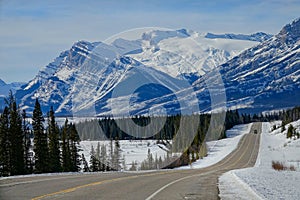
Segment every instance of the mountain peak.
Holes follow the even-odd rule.
[[[191,31],[188,30],[183,28],[176,31],[182,34],[187,36],[187,37],[191,36],[189,32]]]
[[[149,41],[150,41],[151,44],[157,44],[161,41],[165,39],[177,37],[180,38],[185,38],[190,36],[190,35],[186,29],[181,29],[179,30],[153,30],[143,33],[142,38],[142,40]]]
[[[294,44],[299,40],[300,40],[300,18],[298,18],[291,23],[284,26],[283,28],[276,37],[280,39],[283,42],[289,45]]]
[[[0,86],[3,86],[7,84],[1,79],[0,80]]]
[[[75,42],[72,47],[71,50],[71,51],[78,50],[76,51],[80,50],[79,51],[87,53],[89,51],[90,51],[95,48],[98,44],[99,43],[94,43],[83,40],[78,40],[80,41]]]

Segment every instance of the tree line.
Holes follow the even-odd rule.
[[[4,176],[19,175],[35,173],[68,172],[75,172],[80,171],[81,159],[78,146],[80,139],[74,124],[70,123],[66,120],[63,126],[59,128],[55,120],[53,108],[51,108],[47,115],[47,122],[45,122],[38,99],[36,100],[31,123],[28,122],[25,110],[21,111],[18,106],[14,97],[10,91],[9,97],[6,101],[6,105],[0,117],[0,176]]]
[[[225,132],[235,125],[257,121],[263,121],[282,120],[282,127],[291,122],[300,118],[300,107],[265,115],[261,114],[257,115],[241,114],[236,110],[230,110],[225,113],[225,118],[222,117],[224,113],[214,114],[201,114],[164,116],[136,116],[128,118],[115,118],[106,117],[89,121],[81,122],[75,125],[66,119],[63,126],[59,127],[56,122],[53,108],[51,106],[45,121],[38,99],[36,99],[35,106],[32,115],[32,122],[28,123],[28,118],[25,110],[20,110],[15,98],[10,91],[5,107],[0,115],[0,176],[6,176],[37,173],[70,172],[77,172],[81,170],[81,166],[83,166],[83,171],[105,171],[125,169],[125,160],[121,156],[119,140],[150,139],[156,139],[157,143],[163,145],[167,153],[168,157],[163,160],[160,158],[154,158],[149,151],[147,161],[142,163],[142,169],[150,169],[162,166],[169,168],[182,165],[186,165],[198,159],[207,155],[206,141],[211,140],[221,139],[226,137]],[[87,162],[83,154],[79,154],[80,150],[79,145],[80,139],[87,140],[98,140],[109,139],[111,142],[108,150],[106,146],[97,146],[96,150],[92,146],[90,163]],[[158,126],[164,121],[163,128],[154,135],[135,129],[130,121],[133,121],[135,126],[143,127],[151,123]],[[289,127],[287,136],[290,137],[299,135],[293,127]],[[134,136],[120,129],[119,124],[126,126],[128,130],[137,132]],[[175,159],[170,156],[173,153],[182,153],[180,157]],[[132,163],[132,169],[136,168],[135,163]],[[175,138],[181,134],[186,137]],[[191,124],[196,124],[196,126],[191,126]],[[168,142],[172,139],[172,143]],[[170,163],[166,167],[166,163]]]
[[[77,129],[81,139],[84,140],[98,140],[113,139],[118,138],[119,140],[150,139],[173,139],[178,130],[181,125],[189,129],[191,124],[195,121],[198,123],[199,132],[203,132],[206,132],[210,124],[211,114],[205,114],[183,115],[178,114],[165,117],[166,116],[140,116],[117,118],[104,117],[99,119],[94,119],[90,120],[82,121],[76,124]],[[225,123],[221,121],[223,119],[216,119],[215,125],[216,124],[222,128],[222,133],[220,137],[221,138],[227,137],[225,135],[225,131],[231,128],[235,125],[243,123],[249,123],[253,121],[253,116],[244,114],[240,115],[238,110],[230,110],[226,112]],[[157,133],[153,135],[142,131],[140,131],[136,134],[127,134],[135,131],[134,127],[129,127],[133,125],[142,127],[147,125],[151,123],[155,124],[166,121],[165,122],[161,130]],[[126,127],[127,132],[120,129],[119,124]],[[204,137],[203,133],[201,133],[202,137]],[[134,124],[130,123],[132,120]]]
[[[294,121],[296,121],[300,119],[300,107],[294,107],[294,108],[286,110],[280,111],[278,113],[274,114],[277,120],[281,120],[282,122],[280,127],[276,127],[276,125],[273,125],[272,129],[274,130],[278,128],[282,128],[281,129],[282,134],[286,129],[286,125]],[[299,139],[300,137],[300,133],[296,131],[296,129],[291,123],[288,127],[286,134],[286,137],[289,138]]]

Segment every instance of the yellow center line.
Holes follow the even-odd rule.
[[[44,198],[53,196],[63,194],[70,193],[75,191],[79,189],[85,188],[93,186],[95,186],[106,183],[118,181],[129,179],[132,179],[140,177],[145,177],[157,175],[163,174],[167,174],[177,172],[175,171],[164,171],[166,172],[153,173],[138,175],[123,177],[111,179],[95,182],[82,185],[81,185],[74,187],[62,190],[56,192],[50,193],[36,197],[35,197],[30,200],[39,200]]]

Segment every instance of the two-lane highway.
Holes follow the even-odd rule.
[[[179,170],[163,170],[151,172],[127,173],[117,173],[99,173],[68,175],[26,177],[20,178],[0,180],[0,199],[10,199],[14,200],[21,199],[70,199],[74,200],[79,199],[129,199],[127,200],[141,199],[218,199],[218,192],[217,181],[219,176],[225,172],[233,169],[249,167],[254,165],[257,157],[261,130],[261,123],[254,123],[249,134],[246,134],[240,141],[236,150],[235,150],[220,162],[209,167],[201,169]],[[254,130],[257,130],[257,134],[254,134]]]

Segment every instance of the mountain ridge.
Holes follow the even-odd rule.
[[[207,38],[216,39],[216,38],[231,39],[242,40],[246,40],[262,42],[267,40],[271,38],[273,35],[262,32],[259,32],[248,35],[244,34],[232,34],[234,33],[220,34],[208,33],[204,36]]]
[[[152,31],[144,33],[139,40],[128,40],[121,38],[116,39],[110,44],[99,42],[77,41],[69,50],[63,52],[52,62],[39,71],[36,77],[16,92],[16,97],[22,109],[27,109],[30,113],[33,109],[35,99],[39,98],[44,112],[48,112],[50,105],[54,107],[56,113],[61,116],[79,114],[98,116],[105,116],[113,114],[121,116],[144,114],[148,114],[152,107],[157,109],[151,113],[161,114],[192,113],[189,107],[202,112],[207,112],[211,110],[209,92],[205,84],[205,80],[214,80],[209,75],[219,70],[223,77],[226,90],[228,108],[251,108],[260,99],[255,92],[263,92],[271,95],[272,85],[275,89],[275,77],[266,77],[265,85],[270,87],[264,90],[259,90],[260,84],[256,91],[247,86],[252,71],[262,76],[259,72],[263,70],[262,62],[274,62],[269,57],[275,56],[277,47],[283,51],[296,51],[297,56],[291,55],[296,62],[293,69],[298,69],[297,48],[285,47],[273,41],[280,36],[280,33],[270,38],[269,34],[259,33],[246,36],[241,34],[231,35],[209,35],[213,37],[222,37],[220,38],[207,38],[207,35],[184,29],[174,31]],[[129,80],[138,83],[148,80],[148,85],[135,88],[131,93],[114,93],[121,85],[125,91],[131,88],[122,86]],[[110,102],[117,102],[118,110],[113,112]],[[292,45],[289,40],[297,38],[293,34],[283,40]],[[286,34],[295,29],[297,34],[298,29],[291,25],[292,29],[286,28]],[[277,54],[277,61],[288,54]],[[286,90],[291,86],[285,86],[277,89]],[[188,101],[187,105],[183,106],[178,103]],[[129,98],[130,104],[130,112],[126,102]],[[148,94],[143,91],[143,87],[151,92]],[[253,43],[253,40],[261,40],[261,43]],[[192,93],[196,94],[198,101],[194,98]],[[185,92],[193,89],[190,95]],[[265,51],[268,55],[260,56]],[[298,81],[297,74],[293,78]],[[247,50],[243,51],[242,44]],[[239,91],[245,89],[246,93]],[[254,55],[255,59],[249,59]],[[181,84],[186,83],[184,88]],[[170,93],[169,87],[173,88]],[[283,79],[283,76],[276,76]]]

